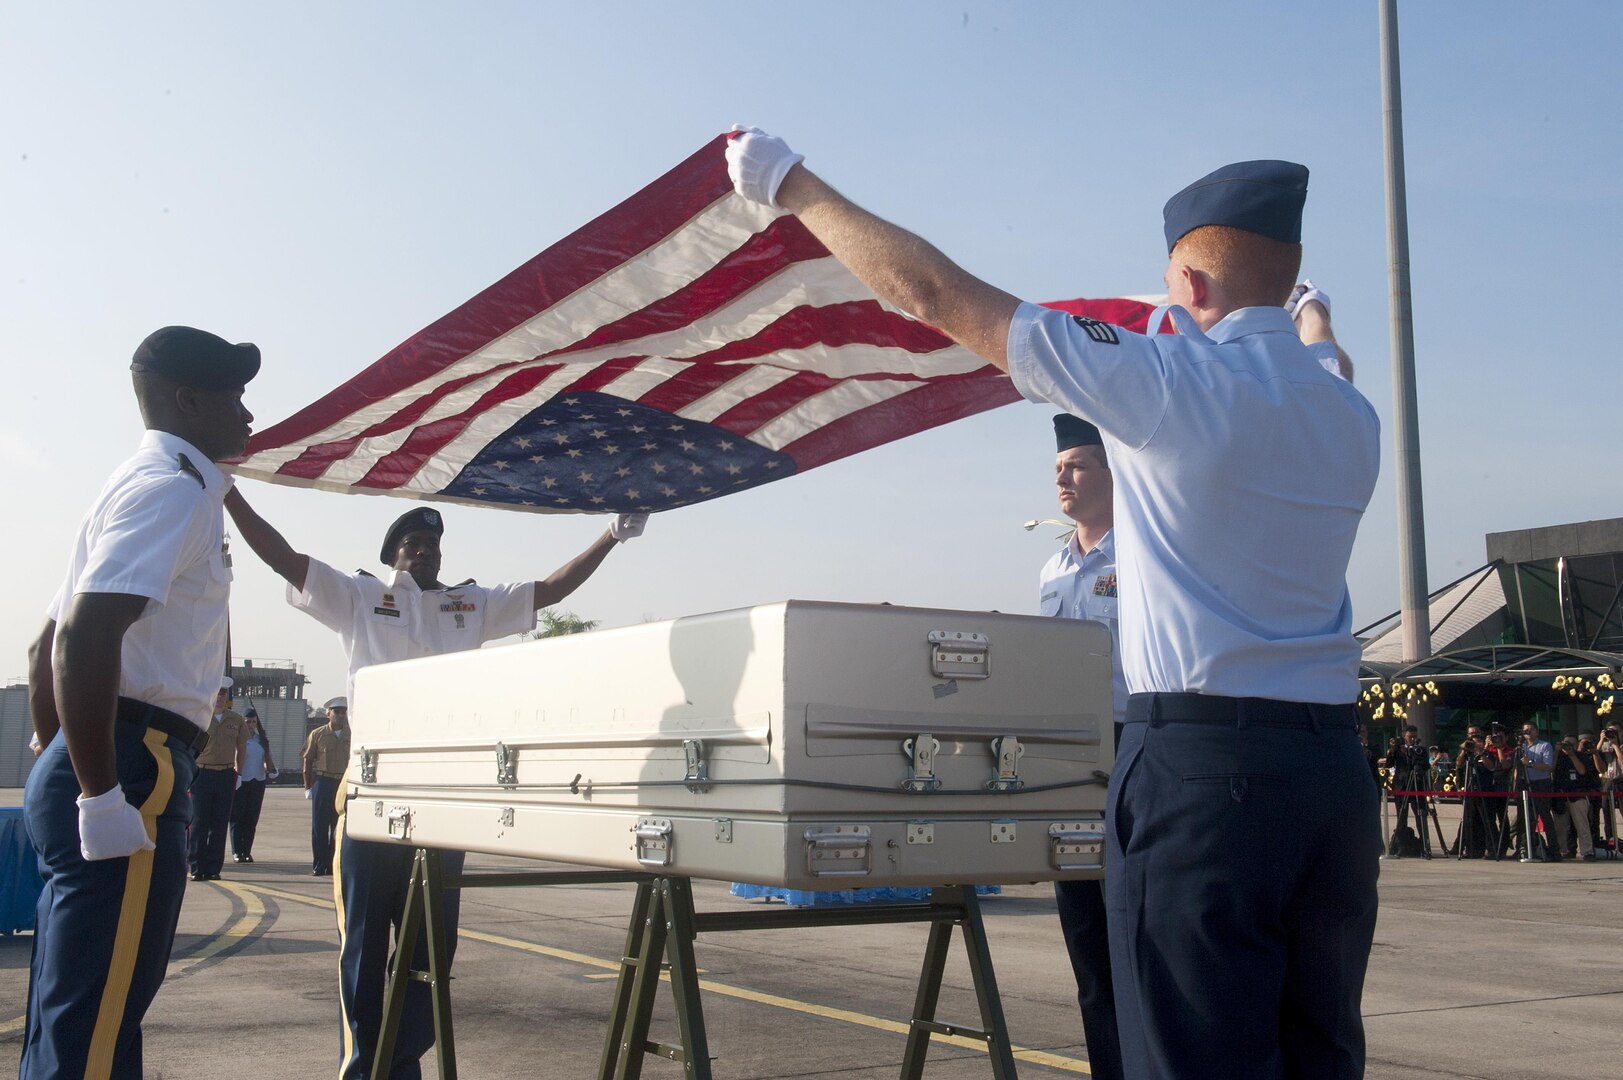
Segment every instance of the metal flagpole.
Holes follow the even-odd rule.
[[[1389,266],[1389,283],[1394,401],[1403,657],[1407,661],[1421,660],[1431,653],[1412,318],[1402,124],[1396,0],[1379,0],[1382,65],[1382,95]],[[1430,704],[1411,710],[1423,744],[1428,744],[1436,737]]]

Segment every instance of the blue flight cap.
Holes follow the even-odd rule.
[[[209,332],[186,326],[167,326],[153,332],[137,348],[132,358],[131,370],[151,372],[179,385],[208,390],[228,390],[247,385],[259,371],[261,362],[260,350],[252,343],[232,344]]]
[[[1175,194],[1165,205],[1163,215],[1169,254],[1182,237],[1194,229],[1209,225],[1223,225],[1258,234],[1285,243],[1300,243],[1302,214],[1306,196],[1309,171],[1305,166],[1281,160],[1257,160],[1225,165]]]
[[[436,510],[426,507],[418,507],[400,516],[391,526],[385,536],[380,553],[380,561],[387,566],[392,566],[394,562],[394,553],[400,542],[405,536],[414,531],[425,530],[433,532],[437,536],[443,536],[444,529],[442,517]]]
[[[1103,440],[1099,431],[1093,424],[1072,415],[1063,413],[1053,416],[1053,423],[1056,439],[1056,453],[1062,453],[1073,448],[1091,445],[1103,445]]]

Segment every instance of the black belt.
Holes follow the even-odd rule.
[[[1354,705],[1309,703],[1250,697],[1241,698],[1189,693],[1142,693],[1129,696],[1127,715],[1128,722],[1149,723],[1153,728],[1175,723],[1214,724],[1238,727],[1259,726],[1306,728],[1317,731],[1326,728],[1355,728],[1356,712]]]
[[[199,764],[199,769],[212,771],[233,769],[235,767],[230,764],[215,765],[209,764]]]
[[[337,780],[341,780],[344,774],[342,772],[336,773],[329,773],[317,771],[317,777]]]
[[[117,716],[120,721],[135,723],[160,732],[179,741],[195,754],[202,750],[207,741],[207,732],[188,720],[172,712],[144,702],[120,696],[117,700]]]

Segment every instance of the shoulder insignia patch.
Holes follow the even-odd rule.
[[[203,475],[200,471],[191,461],[185,453],[177,453],[177,463],[180,471],[192,477],[206,490],[207,485]]]
[[[1107,323],[1084,316],[1072,315],[1073,319],[1079,327],[1083,329],[1093,341],[1103,344],[1119,344],[1119,339],[1115,327]]]

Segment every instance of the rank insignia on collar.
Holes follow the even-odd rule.
[[[185,453],[177,453],[177,464],[180,471],[192,477],[206,490],[207,485],[203,475]]]
[[[1096,596],[1117,597],[1117,577],[1115,573],[1097,575],[1095,579],[1092,592]]]
[[[1119,338],[1114,327],[1107,323],[1084,316],[1074,315],[1072,320],[1086,332],[1093,341],[1103,344],[1119,344]]]

